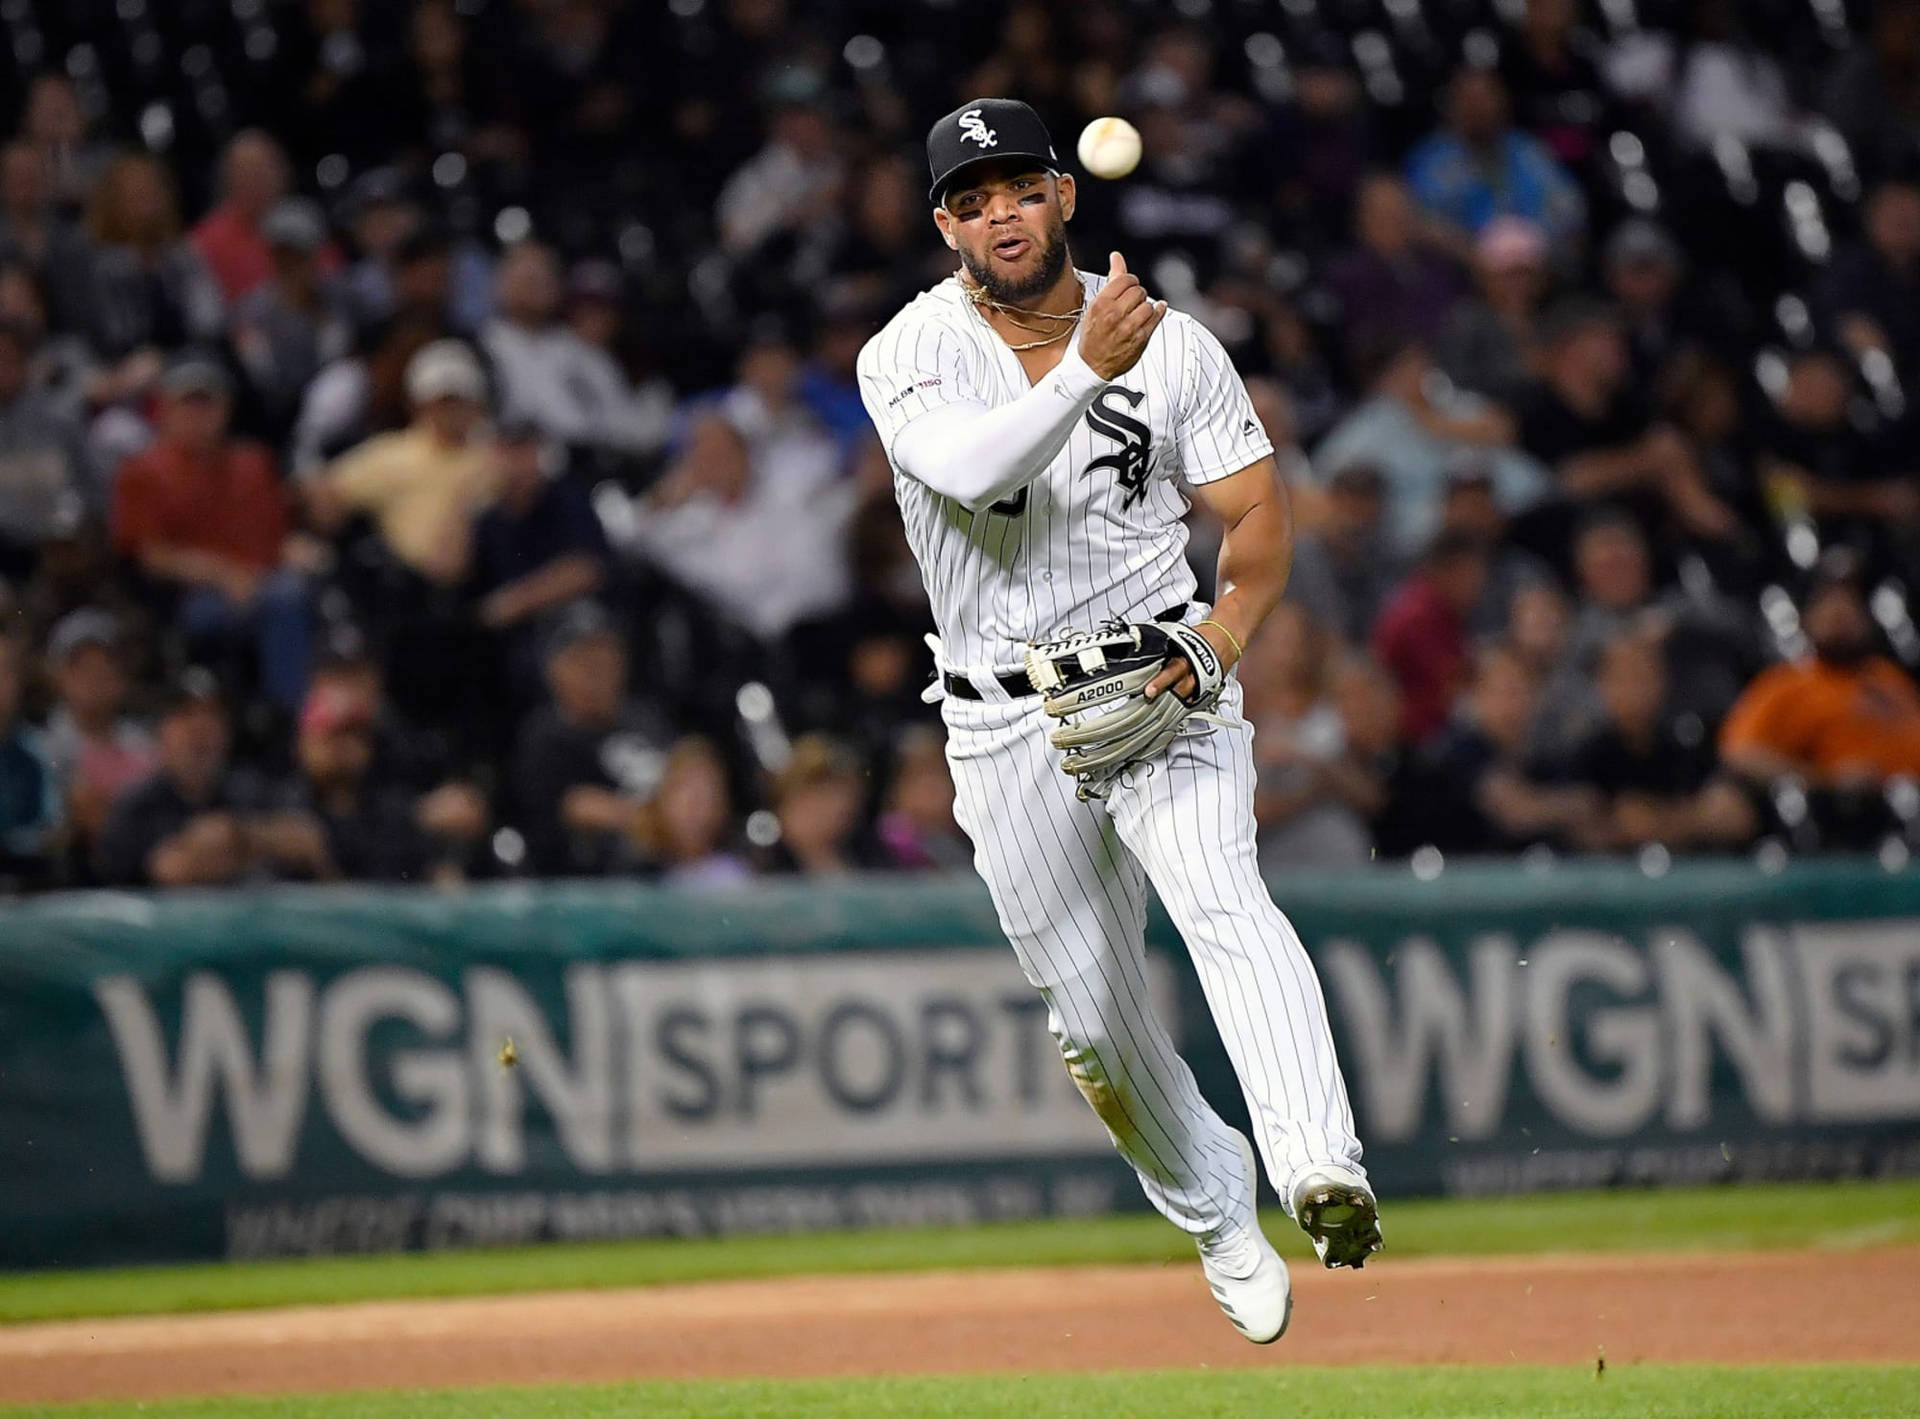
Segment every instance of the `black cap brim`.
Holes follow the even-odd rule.
[[[929,191],[930,203],[937,207],[943,205],[947,194],[958,184],[958,179],[971,171],[991,165],[1014,165],[1017,170],[1041,170],[1057,176],[1060,171],[1052,157],[1045,154],[1002,151],[970,159],[957,165],[934,182]]]
[[[1030,164],[1037,169],[1058,173],[1059,163],[1053,140],[1042,118],[1028,105],[1016,100],[984,97],[967,102],[935,122],[927,134],[928,171],[933,175],[928,197],[934,206],[941,206],[959,176],[987,162]]]

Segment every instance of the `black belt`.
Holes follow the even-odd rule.
[[[983,697],[975,685],[965,677],[947,671],[942,677],[946,693],[957,699],[979,702]],[[1011,672],[993,677],[1010,698],[1017,699],[1037,693],[1023,672]],[[1183,617],[1191,603],[1183,602],[1157,615],[1154,619],[1160,621],[1176,621]]]

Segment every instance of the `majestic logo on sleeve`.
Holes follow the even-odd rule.
[[[958,124],[962,132],[962,141],[973,141],[983,148],[990,148],[997,145],[997,136],[994,130],[988,128],[981,116],[981,110],[977,109],[968,110],[959,117]]]
[[[1150,430],[1146,423],[1115,405],[1123,401],[1127,410],[1136,409],[1144,398],[1144,391],[1134,391],[1118,385],[1110,385],[1098,395],[1085,417],[1093,431],[1121,445],[1117,452],[1091,460],[1084,471],[1090,474],[1097,469],[1111,469],[1123,490],[1122,509],[1128,508],[1145,497],[1151,449]]]

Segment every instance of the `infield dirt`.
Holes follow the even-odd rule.
[[[1197,1264],[833,1276],[431,1301],[383,1302],[190,1316],[84,1320],[0,1328],[0,1403],[657,1378],[779,1377],[1357,1363],[1530,1363],[1592,1365],[1603,1347],[1609,1366],[1642,1362],[1920,1362],[1920,1246],[1877,1250],[1632,1256],[1380,1261],[1359,1274],[1294,1267],[1296,1309],[1290,1333],[1275,1347],[1255,1348],[1236,1337],[1211,1302]]]

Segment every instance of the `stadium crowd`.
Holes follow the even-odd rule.
[[[11,887],[629,874],[722,885],[763,873],[963,866],[923,643],[927,609],[851,372],[860,345],[902,302],[952,269],[926,212],[920,142],[928,121],[975,93],[1028,99],[1064,141],[1095,115],[1125,114],[1145,135],[1144,165],[1123,183],[1087,181],[1070,236],[1085,266],[1113,249],[1230,348],[1280,454],[1300,533],[1290,593],[1241,666],[1259,761],[1263,863],[1279,871],[1416,853],[1879,850],[1891,866],[1920,844],[1920,647],[1907,606],[1920,553],[1920,13],[1903,0],[414,0],[5,0],[0,17],[0,449],[0,854]],[[1193,525],[1203,589],[1217,533]]]

